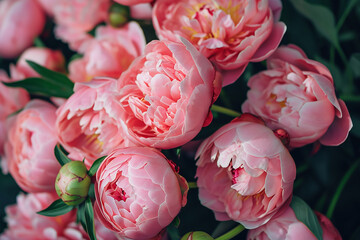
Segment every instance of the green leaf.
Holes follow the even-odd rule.
[[[95,199],[95,186],[92,182],[89,188],[88,196],[93,199]]]
[[[71,206],[70,206],[65,203],[60,199],[54,201],[49,207],[41,211],[37,212],[39,214],[45,216],[53,217],[62,215],[67,213],[71,211],[75,207]]]
[[[323,231],[315,214],[309,206],[300,198],[294,195],[291,203],[290,206],[293,210],[298,220],[305,224],[308,228],[315,236],[318,240],[322,240]]]
[[[178,229],[178,227],[180,223],[180,219],[177,217],[172,221],[173,222],[169,224],[166,230],[167,230],[167,232],[171,240],[179,240],[181,237],[180,233]]]
[[[104,157],[101,157],[94,161],[94,162],[90,168],[88,174],[91,177],[95,175],[100,165],[106,157],[107,156],[102,156]]]
[[[86,198],[84,206],[85,206],[85,220],[87,232],[91,240],[96,240],[95,228],[94,221],[94,215],[92,203],[90,198]]]
[[[74,84],[73,83],[67,76],[61,73],[53,71],[42,66],[32,61],[28,60],[25,61],[38,73],[43,77],[53,81],[53,82],[57,82],[62,85],[67,86],[72,88]]]
[[[71,162],[71,159],[68,158],[62,150],[61,151],[60,145],[57,144],[54,149],[54,153],[56,158],[60,164],[62,166],[66,164],[67,163]]]
[[[87,227],[85,219],[85,202],[83,203],[79,205],[78,204],[77,218],[76,220],[78,224],[80,222],[82,226],[86,233],[87,231]]]
[[[310,20],[319,33],[324,37],[336,47],[339,47],[339,43],[336,26],[335,25],[335,19],[333,13],[327,8],[323,6],[309,3],[304,0],[290,0],[296,10],[309,20]]]
[[[360,77],[360,53],[355,53],[351,55],[350,61],[349,63],[351,68],[353,72],[355,77]]]
[[[55,97],[66,98],[70,97],[73,93],[72,87],[66,86],[58,82],[53,81],[55,80],[50,80],[46,78],[38,78],[35,77],[31,78],[26,78],[26,79],[14,82],[8,83],[3,82],[3,84],[9,87],[20,87],[26,89],[29,93],[49,97]]]

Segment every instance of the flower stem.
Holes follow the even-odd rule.
[[[216,240],[228,240],[234,237],[239,234],[246,228],[243,227],[245,226],[239,225],[238,226],[234,228],[228,232],[221,236],[215,239]]]
[[[198,187],[196,182],[188,182],[189,189],[199,188]]]
[[[220,113],[233,117],[237,117],[241,115],[242,114],[238,112],[221,106],[216,105],[212,105],[211,110],[216,112]]]
[[[327,212],[326,215],[330,220],[333,214],[337,203],[341,195],[341,193],[345,186],[349,180],[351,176],[358,167],[360,162],[360,160],[358,160],[352,165],[341,180],[339,185],[331,201]]]

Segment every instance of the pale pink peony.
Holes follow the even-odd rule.
[[[336,98],[333,80],[329,71],[325,66],[318,62],[307,58],[304,52],[296,46],[292,45],[280,47],[268,60],[268,70],[258,73],[249,80],[248,85],[250,89],[247,95],[249,97],[242,106],[242,112],[249,112],[262,118],[270,128],[274,129],[279,128],[285,129],[290,135],[290,148],[300,147],[318,140],[324,145],[338,145],[345,141],[352,126],[352,123],[348,111],[344,102]]]
[[[22,80],[26,78],[33,77],[41,77],[38,73],[30,67],[30,65],[25,60],[29,60],[34,62],[51,70],[59,72],[65,72],[65,60],[63,55],[61,51],[49,49],[50,48],[31,47],[24,51],[17,62],[15,66],[10,64],[10,75],[13,80]]]
[[[97,24],[107,19],[108,10],[110,6],[110,0],[57,0],[53,6],[53,11],[56,24],[84,31],[84,32],[92,30]]]
[[[94,37],[88,33],[82,30],[60,25],[57,25],[55,29],[54,28],[55,34],[56,36],[64,42],[68,44],[69,48],[80,53],[84,53],[92,41],[93,41]]]
[[[99,168],[96,175],[95,191],[96,201],[94,206],[96,215],[103,224],[108,228],[116,232],[122,237],[126,239],[150,239],[157,236],[163,229],[170,224],[180,211],[181,207],[186,204],[187,186],[186,180],[176,173],[173,164],[167,160],[161,152],[155,149],[144,147],[131,147],[114,150],[102,163]]]
[[[136,22],[131,22],[120,28],[114,28],[110,26],[102,26],[97,28],[96,33],[96,38],[85,48],[84,56],[71,62],[69,66],[69,76],[72,81],[77,82],[85,82],[90,80],[95,77],[106,77],[119,78],[122,72],[124,72],[130,65],[134,59],[142,54],[146,43],[145,37],[141,28]]]
[[[150,3],[156,0],[113,0],[116,2],[120,4],[129,6],[145,3]]]
[[[14,113],[20,109],[24,107],[29,100],[30,99],[29,95],[27,91],[21,88],[14,88],[6,87],[4,84],[0,83],[0,158],[5,153],[3,148],[7,133],[6,121],[10,114]],[[0,82],[13,82],[8,77],[5,71],[0,70]]]
[[[17,204],[6,207],[6,221],[8,226],[4,233],[0,236],[0,240],[18,240],[22,239],[31,240],[64,240],[69,238],[63,238],[63,233],[66,227],[69,222],[75,221],[75,212],[71,212],[57,217],[48,217],[37,214],[37,212],[46,208],[54,201],[57,199],[57,195],[46,193],[38,193],[26,195],[22,193],[17,196]]]
[[[152,7],[150,3],[143,3],[139,4],[133,5],[130,7],[130,14],[132,18],[138,19],[151,20],[152,18]]]
[[[180,37],[186,38],[204,55],[211,60],[222,73],[224,78],[223,83],[224,86],[233,83],[243,72],[249,62],[258,62],[263,60],[270,56],[278,46],[286,29],[285,23],[278,22],[280,15],[282,5],[280,0],[181,0],[177,1],[169,0],[156,0],[153,11],[153,19],[154,27],[159,38],[163,40],[179,41]]]
[[[32,45],[34,40],[42,31],[45,24],[45,14],[36,0],[4,0],[0,2],[0,57],[7,58],[14,58],[21,54],[21,52]]]
[[[10,173],[20,187],[27,192],[36,192],[53,191],[55,179],[60,168],[61,167],[54,155],[54,148],[57,142],[57,138],[55,130],[56,108],[51,104],[41,100],[31,100],[21,112],[9,119],[8,133],[4,148],[5,150],[5,156],[2,162],[3,171]]]
[[[197,184],[199,188],[199,198],[202,204],[214,211],[216,219],[220,221],[231,220],[237,221],[247,228],[252,229],[265,224],[283,206],[289,203],[289,199],[292,195],[293,184],[296,174],[296,170],[294,161],[286,148],[270,129],[264,126],[263,122],[248,114],[243,114],[241,117],[222,127],[201,144],[196,154],[197,162]]]
[[[63,236],[58,239],[61,240],[88,240],[90,239],[88,235],[84,230],[80,223],[78,224],[74,221],[69,223],[66,227],[63,232]],[[107,228],[95,218],[94,217],[95,231],[97,239],[98,240],[122,240],[115,232],[110,230]]]
[[[163,149],[181,146],[196,136],[204,125],[209,124],[212,118],[210,110],[211,105],[218,95],[221,85],[221,78],[219,73],[215,71],[211,63],[192,46],[186,39],[181,43],[162,41],[153,41],[146,46],[144,55],[134,60],[133,64],[123,73],[118,81],[119,101],[123,109],[121,121],[130,138],[144,145]]]
[[[120,107],[115,98],[116,80],[109,78],[98,78],[86,83],[76,83],[74,89],[74,94],[59,108],[57,112],[56,129],[60,142],[70,154],[70,157],[77,160],[81,160],[85,157],[87,167],[90,167],[94,160],[108,154],[116,147],[124,147],[133,145],[125,136],[119,122]]]
[[[256,229],[253,229],[249,231],[247,236],[247,240],[276,240],[280,239],[303,240],[303,239],[310,240],[317,240],[314,234],[301,222],[297,219],[294,212],[289,206],[285,211],[275,216],[266,224]],[[340,240],[342,239],[338,231],[326,217],[320,213],[316,212],[316,214],[323,232],[323,240]]]
[[[100,23],[106,21],[108,14],[108,10],[112,1],[109,0],[59,0],[54,2],[52,10],[56,24],[55,33],[58,38],[69,44],[69,46],[72,50],[82,52],[87,48],[87,44],[92,41],[92,36],[87,33]]]

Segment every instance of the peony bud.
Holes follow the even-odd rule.
[[[215,239],[208,234],[204,232],[198,231],[195,232],[190,232],[184,235],[181,239],[182,240],[213,240]]]
[[[71,161],[63,166],[60,170],[57,176],[55,184],[55,188],[57,193],[62,200],[68,205],[77,205],[81,203],[85,200],[88,195],[88,193],[91,181],[90,177],[87,174],[87,169],[84,163],[80,161]]]
[[[120,5],[115,3],[115,4],[111,6],[109,16],[109,21],[111,26],[115,27],[119,27],[126,23],[128,21],[130,13],[129,7]]]

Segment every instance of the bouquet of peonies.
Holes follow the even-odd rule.
[[[2,208],[0,230],[0,240],[35,239],[92,239],[186,240],[275,239],[357,239],[360,235],[360,223],[354,212],[360,211],[358,186],[359,158],[360,129],[356,128],[348,135],[353,126],[349,109],[354,122],[360,121],[356,110],[360,62],[360,53],[354,53],[360,33],[349,29],[341,35],[341,28],[347,18],[353,20],[360,16],[360,4],[353,0],[318,5],[302,0],[105,0],[2,0],[0,4],[0,145],[1,167],[0,186]],[[335,9],[341,13],[336,25],[331,9]],[[350,50],[342,48],[344,41],[352,43]]]

